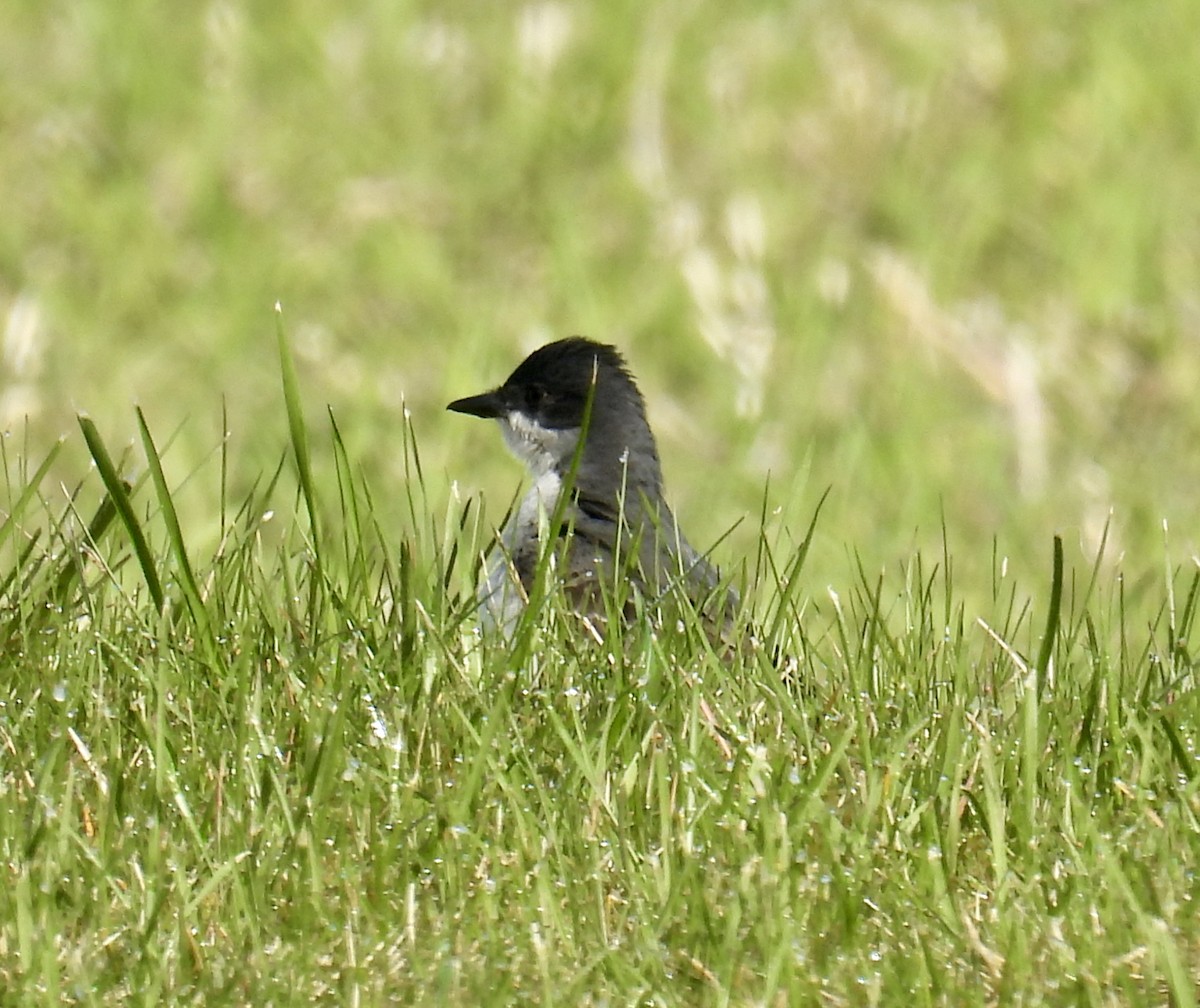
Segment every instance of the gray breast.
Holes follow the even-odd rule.
[[[554,557],[552,576],[566,594],[574,611],[583,616],[603,616],[607,609],[606,591],[611,592],[619,577],[631,589],[656,601],[682,594],[693,606],[702,607],[722,626],[731,619],[738,605],[738,595],[732,588],[719,593],[720,573],[680,535],[672,513],[661,503],[653,509],[631,503],[622,510],[624,522],[571,505],[569,513],[563,514],[564,526],[574,530],[567,549]],[[506,525],[479,592],[482,622],[511,636],[526,604],[541,554],[541,541],[547,533],[562,487],[562,480],[551,471],[538,477]]]

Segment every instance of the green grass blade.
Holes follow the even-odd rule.
[[[282,384],[290,438],[302,494],[309,519],[313,550],[319,566],[320,561],[319,544],[319,521],[316,506],[316,499],[311,468],[311,459],[297,372],[283,323],[281,305],[277,303],[275,309],[277,343],[280,360]]]
[[[171,492],[163,471],[160,457],[142,410],[139,406],[135,411],[145,454],[163,518],[167,528],[168,539],[179,573],[179,582],[189,609],[204,639],[211,645],[212,641],[210,622],[191,564]],[[213,656],[217,650],[211,649]]]
[[[19,553],[12,567],[0,582],[0,598],[7,596],[11,587],[29,562],[37,545],[41,538],[43,530],[37,529],[31,533]]]
[[[128,491],[128,485],[120,478],[94,423],[88,417],[80,415],[78,419],[86,442],[111,500],[128,533],[156,610],[161,613],[166,602],[154,559],[143,530],[133,510]]]
[[[36,495],[39,485],[57,458],[65,442],[65,438],[59,438],[52,449],[43,460],[34,474],[28,481],[11,507],[8,515],[0,526],[0,547],[4,544],[12,533],[30,501]]]
[[[809,553],[820,514],[830,494],[832,487],[827,487],[819,499],[800,545],[791,559],[780,582],[782,588],[768,637],[772,641],[778,641],[783,622],[789,614],[795,615],[796,610],[792,603],[800,579],[799,577]]]
[[[86,541],[94,545],[100,541],[118,514],[118,509],[112,495],[106,495],[87,526]],[[73,583],[82,578],[83,568],[78,555],[78,544],[56,579],[51,598],[57,604],[61,604]]]
[[[1054,651],[1060,619],[1063,582],[1063,548],[1061,536],[1055,535],[1053,542],[1053,568],[1050,598],[1047,613],[1047,619],[1041,646],[1035,665],[1037,695],[1041,696],[1042,690]]]

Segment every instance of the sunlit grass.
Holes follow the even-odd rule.
[[[431,507],[410,428],[400,433],[413,466],[414,523],[405,535],[380,534],[369,489],[330,423],[303,437],[294,425],[288,461],[243,500],[213,502],[227,522],[216,554],[188,557],[149,429],[142,443],[152,478],[131,485],[97,472],[66,505],[24,491],[22,463],[9,458],[8,498],[24,502],[7,534],[0,839],[10,879],[0,898],[0,968],[9,995],[23,1003],[122,1002],[150,991],[175,1002],[552,1003],[889,1003],[901,992],[921,1003],[1193,1003],[1196,912],[1191,896],[1197,817],[1196,615],[1200,574],[1193,564],[1127,587],[1123,578],[1064,569],[1057,609],[1048,576],[1029,598],[998,563],[990,609],[974,614],[957,596],[951,555],[912,558],[893,576],[862,575],[838,591],[802,594],[768,573],[746,593],[763,615],[784,604],[774,632],[796,660],[798,680],[787,682],[763,651],[724,662],[698,637],[646,622],[592,641],[550,593],[526,640],[481,638],[473,616],[473,570],[489,535],[466,500]],[[330,442],[337,471],[318,480],[305,445]],[[84,530],[83,500],[121,502]],[[800,558],[775,557],[774,570],[800,573]],[[93,454],[104,456],[102,434],[84,422]],[[308,471],[311,497],[290,476]]]

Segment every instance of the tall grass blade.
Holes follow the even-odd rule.
[[[108,495],[104,498],[87,527],[86,542],[94,545],[98,543],[117,516],[118,510],[112,496]],[[83,572],[77,549],[67,561],[56,579],[51,598],[54,604],[60,604],[65,599],[72,584],[77,580],[81,580]]]
[[[129,495],[129,485],[120,478],[94,423],[88,417],[80,415],[78,419],[86,442],[109,496],[130,538],[140,567],[156,610],[161,613],[165,603],[164,594],[154,560],[142,528],[134,512]]]
[[[30,500],[34,497],[42,480],[57,458],[63,446],[65,439],[60,437],[46,456],[34,474],[27,482],[15,502],[11,505],[9,513],[0,526],[0,547],[4,544],[15,529]]]
[[[1063,580],[1063,548],[1061,536],[1055,534],[1053,542],[1053,568],[1051,590],[1046,623],[1042,643],[1035,665],[1037,696],[1041,696],[1046,677],[1054,651],[1060,620]]]
[[[819,517],[832,489],[828,486],[819,499],[800,545],[789,562],[785,573],[781,581],[782,591],[778,600],[775,616],[768,636],[768,640],[777,641],[785,616],[794,611],[790,601],[797,590],[800,575],[809,552]]]
[[[1088,605],[1099,578],[1102,563],[1106,552],[1111,522],[1111,513],[1106,519],[1102,529],[1099,542],[1087,585],[1081,598],[1077,600],[1073,598],[1073,606],[1078,604],[1078,613],[1063,642],[1063,652],[1069,652],[1075,643],[1088,610]]]
[[[167,532],[169,544],[178,570],[179,583],[192,616],[203,637],[210,646],[211,655],[215,655],[208,612],[202,598],[191,564],[171,492],[163,471],[160,457],[142,410],[139,406],[135,409],[143,447]]]
[[[310,454],[297,373],[282,318],[282,306],[277,303],[275,307],[277,340],[281,369],[281,376],[291,444],[296,464],[301,490],[309,518],[313,551],[319,567],[320,563],[319,541],[319,520],[316,507],[316,498],[312,476]]]

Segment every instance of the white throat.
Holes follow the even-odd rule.
[[[554,429],[543,426],[519,411],[511,410],[498,420],[505,442],[514,455],[524,463],[536,479],[548,473],[565,470],[569,465],[577,447],[580,433],[579,429]]]

